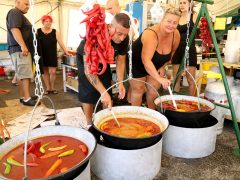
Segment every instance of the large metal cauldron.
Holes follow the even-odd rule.
[[[39,128],[32,130],[29,134],[29,140],[34,139],[45,136],[51,136],[58,135],[70,137],[80,140],[86,144],[88,148],[89,151],[87,156],[84,160],[80,162],[75,166],[70,169],[66,172],[47,178],[47,179],[56,180],[66,180],[73,179],[79,175],[85,168],[88,164],[89,160],[96,148],[96,141],[93,135],[87,131],[82,129],[68,126],[48,126],[46,127]],[[26,133],[24,133],[14,137],[6,142],[0,146],[0,157],[1,157],[8,153],[8,152],[21,144],[23,144],[25,139]],[[3,177],[0,173],[0,179],[5,179],[7,178]]]
[[[163,109],[163,113],[168,119],[170,124],[176,126],[180,127],[193,128],[201,128],[205,123],[205,121],[207,121],[210,115],[210,113],[215,107],[215,105],[209,101],[201,98],[191,96],[181,95],[174,95],[175,100],[188,100],[202,103],[210,107],[211,109],[210,111],[206,111],[190,112],[182,112],[173,110]],[[172,100],[172,99],[170,95],[164,95],[166,96],[162,96],[155,99],[154,102],[157,107],[158,111],[161,112],[161,101]]]
[[[151,121],[158,125],[160,127],[161,131],[160,133],[149,137],[139,138],[130,138],[115,136],[108,134],[105,132],[99,129],[99,125],[107,120],[111,119],[113,118],[111,113],[109,109],[105,109],[96,113],[94,117],[93,130],[93,134],[95,134],[98,140],[100,135],[101,136],[103,140],[109,147],[118,149],[129,150],[145,148],[155,144],[161,140],[163,132],[168,128],[169,123],[166,117],[160,113],[154,110],[142,107],[132,106],[120,106],[116,107],[111,108],[114,112],[117,118],[129,117],[130,118],[138,118]]]

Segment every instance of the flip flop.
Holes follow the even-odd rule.
[[[51,91],[50,90],[46,90],[44,93],[44,95],[47,95],[51,93]]]
[[[18,84],[16,83],[12,83],[13,86],[18,86]]]
[[[51,90],[51,93],[56,94],[58,94],[58,91],[57,90],[53,90],[52,92]]]

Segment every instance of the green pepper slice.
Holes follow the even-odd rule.
[[[11,165],[8,163],[2,163],[4,164],[6,168],[5,169],[4,174],[9,174],[11,170]]]
[[[45,148],[51,143],[49,142],[44,144],[40,147],[39,151],[42,153],[45,153],[46,152]]]
[[[7,157],[7,162],[12,165],[18,166],[22,166],[24,165],[19,162],[15,160],[11,157],[9,157],[8,159]]]
[[[70,150],[69,150],[62,153],[58,155],[58,157],[62,157],[72,155],[74,153],[74,149]]]

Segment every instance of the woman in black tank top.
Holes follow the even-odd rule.
[[[174,79],[175,79],[182,59],[184,55],[186,46],[187,24],[187,12],[190,7],[190,0],[180,0],[180,7],[181,15],[178,27],[179,32],[181,37],[180,44],[173,57],[172,60],[173,75]],[[191,75],[195,78],[195,74],[197,62],[197,57],[195,45],[194,41],[193,41],[190,47],[189,52],[189,65],[188,70]],[[186,72],[186,76],[189,86],[189,95],[194,95],[195,84],[191,76],[187,73]],[[189,36],[189,38],[192,31],[197,16],[196,13],[192,13],[191,16],[190,21]],[[180,83],[181,77],[179,74],[178,79],[176,83],[175,90],[175,91],[179,91],[180,89]]]
[[[180,36],[178,30],[176,29],[179,21],[179,10],[174,8],[169,8],[166,12],[163,18],[159,24],[153,26],[146,29],[134,43],[133,46],[132,69],[133,77],[151,84],[155,89],[159,89],[161,84],[165,90],[170,85],[170,81],[164,77],[164,67],[166,63],[170,61],[172,56],[177,48],[180,40]],[[142,102],[142,97],[146,90],[146,95],[148,108],[155,109],[154,100],[157,96],[156,92],[149,86],[142,82],[131,80],[128,95],[128,100],[132,105],[141,106]]]

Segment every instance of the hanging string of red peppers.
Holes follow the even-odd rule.
[[[201,40],[202,38],[203,45],[205,48],[205,52],[208,53],[210,49],[211,47],[212,49],[212,40],[210,35],[210,31],[208,26],[207,19],[204,17],[202,17],[201,20],[200,28],[200,32],[199,36]]]
[[[98,4],[94,4],[93,9],[90,10],[82,13],[88,16],[80,23],[86,23],[86,43],[84,49],[85,54],[85,58],[89,72],[90,73],[96,75],[100,75],[104,73],[107,67],[107,64],[113,64],[114,62],[114,50],[112,46],[111,45],[111,38],[109,34],[107,25],[105,22],[105,9]]]

